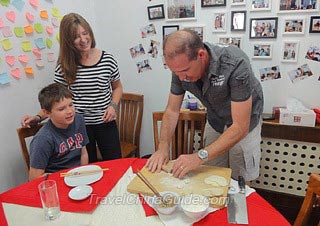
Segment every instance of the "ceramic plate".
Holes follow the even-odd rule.
[[[80,186],[74,187],[74,188],[70,190],[69,195],[70,198],[74,200],[83,200],[90,196],[90,195],[92,192],[92,187],[87,185],[82,185]]]
[[[77,175],[64,177],[64,180],[67,185],[73,187],[83,185],[87,185],[95,182],[101,179],[103,175],[103,171],[95,173],[82,175]],[[67,172],[70,173],[79,172],[83,171],[92,170],[97,170],[101,169],[101,167],[96,165],[85,165],[87,166],[83,166],[75,168]]]

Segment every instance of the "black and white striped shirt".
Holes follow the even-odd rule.
[[[88,66],[78,65],[77,68],[76,80],[68,87],[73,95],[73,102],[76,108],[76,112],[83,115],[85,119],[86,125],[94,125],[103,123],[103,115],[106,109],[111,102],[112,98],[112,88],[111,86],[112,82],[119,80],[120,76],[118,68],[118,64],[111,54],[109,54],[103,51],[101,57],[98,63],[92,66]],[[67,83],[63,76],[60,63],[55,68],[55,76],[54,81],[62,84],[67,85]]]

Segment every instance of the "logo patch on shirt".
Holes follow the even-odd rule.
[[[225,76],[223,75],[218,75],[211,77],[211,85],[214,86],[222,86],[225,80]]]

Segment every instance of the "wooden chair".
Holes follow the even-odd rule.
[[[206,112],[198,111],[180,111],[179,117],[175,132],[172,138],[171,145],[171,152],[170,159],[176,159],[179,155],[184,154],[189,154],[194,152],[194,147],[195,139],[197,131],[199,131],[199,150],[204,146],[203,141],[204,130],[206,121]],[[153,126],[154,136],[155,150],[159,149],[158,148],[159,140],[159,132],[160,130],[158,126],[162,119],[165,112],[153,112]]]
[[[28,148],[26,144],[26,138],[34,136],[39,130],[43,125],[42,123],[35,125],[30,128],[18,128],[17,131],[21,148],[22,154],[27,167],[28,172],[30,168],[30,161]]]
[[[140,157],[140,152],[139,154],[140,148],[139,146],[140,142],[140,134],[143,112],[143,95],[130,93],[123,93],[119,106],[117,114],[117,123],[119,131],[121,147],[122,151],[122,158],[129,157],[135,155],[136,157]]]
[[[302,226],[307,225],[309,217],[311,212],[312,206],[316,199],[316,195],[320,196],[320,175],[316,173],[311,173],[309,180],[307,189],[305,197],[297,217],[294,223],[294,226]]]

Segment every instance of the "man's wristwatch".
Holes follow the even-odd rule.
[[[202,149],[198,151],[198,156],[201,160],[205,160],[206,162],[208,159],[208,151],[204,150],[206,149]]]

